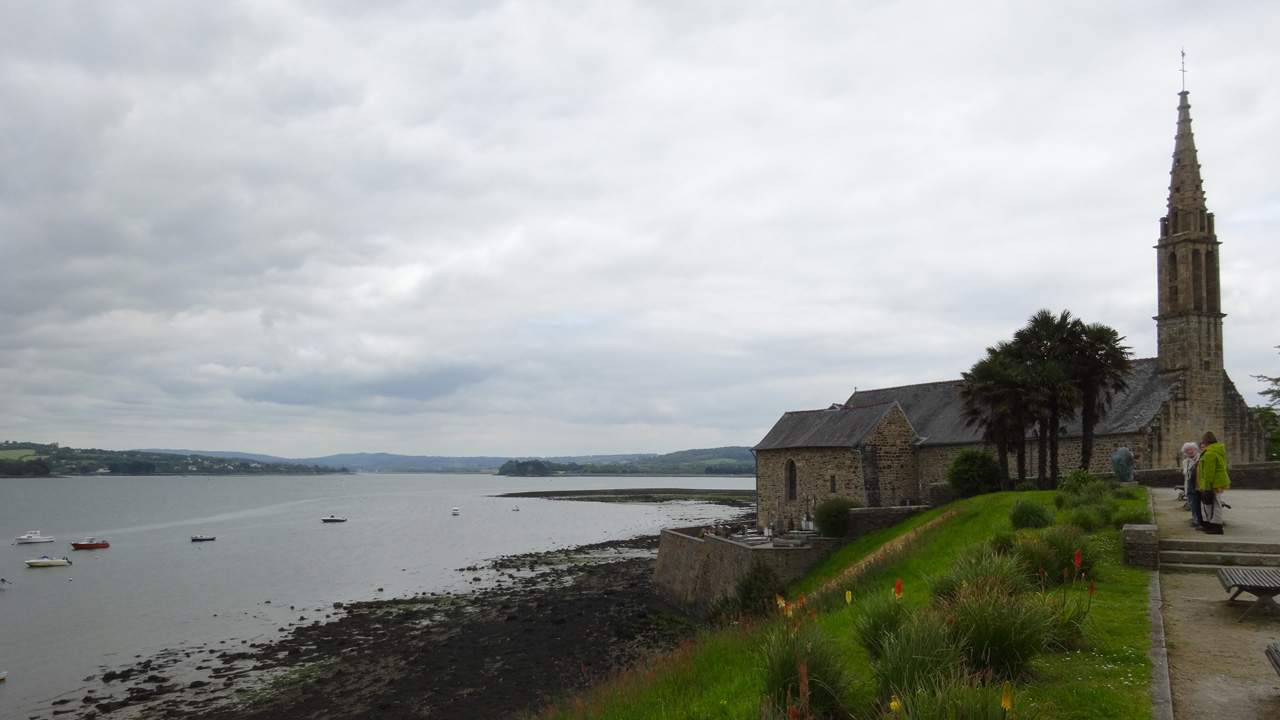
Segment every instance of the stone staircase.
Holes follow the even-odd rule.
[[[1280,544],[1234,541],[1227,539],[1211,539],[1160,539],[1159,544],[1160,570],[1175,571],[1216,572],[1217,568],[1234,566],[1247,567],[1280,567]]]

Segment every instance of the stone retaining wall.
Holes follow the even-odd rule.
[[[700,528],[666,529],[661,532],[658,556],[655,565],[653,580],[655,591],[665,599],[695,616],[702,617],[720,600],[734,591],[739,580],[757,557],[765,562],[785,584],[804,575],[811,567],[845,541],[840,539],[815,538],[810,546],[795,547],[750,546],[715,536],[696,537]]]

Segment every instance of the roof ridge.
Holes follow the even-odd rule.
[[[962,378],[957,378],[950,380],[934,381],[878,388],[874,388],[863,390],[859,390],[855,389],[854,395],[860,392],[880,392],[890,390],[898,390],[907,388],[949,384],[962,382]]]

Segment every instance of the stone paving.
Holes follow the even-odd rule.
[[[1177,720],[1215,720],[1224,716],[1237,720],[1280,720],[1280,678],[1262,653],[1267,644],[1280,641],[1280,617],[1266,611],[1256,612],[1243,622],[1236,622],[1254,598],[1247,594],[1230,604],[1214,573],[1165,571],[1160,574],[1161,606],[1168,661],[1173,717]],[[1280,543],[1280,491],[1254,490],[1233,490],[1225,493],[1225,501],[1232,506],[1226,513],[1226,531],[1223,536],[1207,536],[1188,527],[1190,516],[1171,488],[1152,488],[1155,517],[1161,538]]]

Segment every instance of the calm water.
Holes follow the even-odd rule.
[[[499,498],[491,495],[518,491],[667,487],[753,489],[755,478],[505,478],[482,476],[405,474],[316,477],[139,477],[0,480],[0,575],[13,583],[0,590],[0,669],[9,670],[9,681],[0,684],[0,718],[48,710],[53,699],[82,696],[86,677],[168,649],[265,639],[303,613],[310,620],[333,603],[465,588],[473,575],[456,569],[503,555],[545,550],[656,533],[660,527],[708,522],[738,514],[728,507],[688,502],[647,505]],[[72,567],[27,569],[23,561],[44,554],[72,558]],[[110,541],[110,549],[72,552],[69,542],[91,535]],[[14,545],[11,539],[31,529],[56,538],[54,543]],[[319,518],[333,514],[350,518],[346,524],[322,524]],[[218,537],[211,543],[190,543],[196,533]]]

